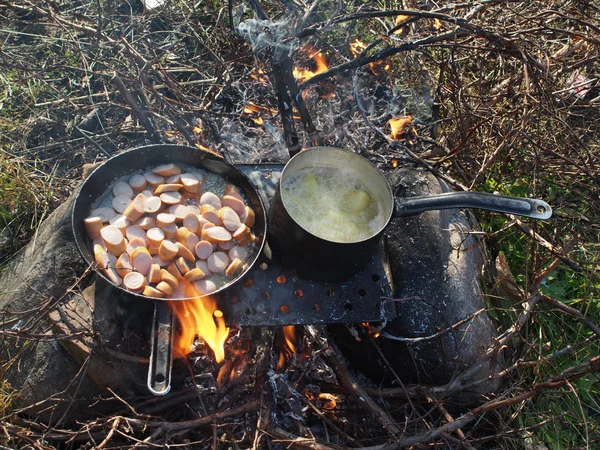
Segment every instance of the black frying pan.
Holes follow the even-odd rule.
[[[173,163],[202,169],[219,175],[229,183],[238,187],[247,200],[247,204],[254,210],[256,217],[253,229],[256,239],[253,247],[247,259],[245,269],[229,282],[210,295],[215,295],[238,281],[254,265],[264,246],[266,234],[266,210],[260,195],[244,174],[218,156],[192,147],[160,144],[141,147],[124,152],[109,159],[96,168],[82,184],[76,197],[72,213],[72,227],[76,244],[82,256],[89,265],[95,264],[92,241],[87,236],[83,221],[102,199],[109,186],[122,177],[132,174],[142,169],[148,169],[166,163]],[[148,379],[148,387],[155,395],[164,395],[170,390],[170,375],[172,360],[172,346],[170,334],[173,328],[173,314],[171,309],[164,301],[127,291],[122,286],[114,286],[131,296],[154,302],[155,306],[151,343],[152,349]],[[190,300],[192,299],[167,299],[169,301]],[[111,283],[105,276],[98,274]]]

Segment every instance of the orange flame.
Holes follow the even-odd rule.
[[[279,358],[277,365],[277,369],[282,369],[285,363],[296,351],[296,340],[295,325],[289,325],[287,326],[282,326],[283,335],[285,339],[285,342],[282,342]]]
[[[411,124],[413,119],[410,115],[405,117],[393,118],[389,120],[389,124],[391,129],[389,136],[396,140],[400,138],[405,132],[407,127]]]
[[[314,71],[304,68],[294,68],[293,73],[294,77],[300,82],[305,81],[320,73],[327,71],[329,68],[325,56],[319,51],[313,50],[310,46],[307,47],[308,51],[313,54],[310,57],[314,60],[316,67]]]
[[[174,309],[181,328],[180,334],[174,344],[174,352],[183,356],[189,354],[193,349],[194,340],[197,336],[205,342],[214,352],[216,361],[220,363],[224,360],[224,345],[227,339],[229,333],[229,329],[225,324],[223,313],[217,309],[217,303],[216,298],[208,296],[186,301],[173,302]]]
[[[352,43],[349,44],[349,49],[352,54],[355,58],[359,57],[362,52],[368,48],[367,44],[366,44],[356,38]],[[383,61],[376,61],[368,63],[369,67],[374,75],[378,75],[380,72],[378,68],[380,66],[383,64]],[[390,65],[386,65],[383,70],[388,70]]]
[[[349,49],[352,54],[355,58],[358,57],[361,52],[367,48],[366,44],[357,39],[354,39],[356,40],[349,44]]]

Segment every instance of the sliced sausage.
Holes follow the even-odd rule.
[[[152,246],[158,249],[161,244],[165,238],[165,232],[160,228],[157,227],[150,229],[146,232],[148,245],[149,247]]]
[[[161,268],[159,264],[153,263],[151,266],[148,276],[148,281],[151,283],[155,284],[161,281]]]
[[[129,184],[135,193],[136,192],[140,192],[144,190],[146,188],[147,184],[146,178],[142,175],[138,174],[134,174],[129,180]]]
[[[202,240],[196,244],[195,249],[195,253],[200,259],[205,260],[213,253],[213,249],[212,245],[213,244],[208,241]]]
[[[153,228],[157,226],[157,223],[156,218],[147,216],[141,218],[135,222],[135,226],[136,225],[140,226],[143,230],[147,231],[148,229]]]
[[[231,184],[229,184],[225,186],[224,191],[224,195],[229,195],[233,193],[238,195],[242,195],[241,194],[238,188],[235,186]]]
[[[97,208],[91,211],[90,216],[91,217],[96,216],[100,217],[103,223],[108,223],[113,216],[117,215],[117,213],[113,208],[107,207],[100,207],[102,208]]]
[[[158,255],[161,259],[165,261],[169,261],[176,257],[179,251],[179,250],[175,243],[167,240],[163,240],[160,245],[158,251]]]
[[[113,198],[112,202],[112,206],[114,210],[118,213],[124,213],[124,212],[132,201],[132,199],[131,198],[124,195],[118,195]]]
[[[228,251],[235,246],[236,246],[236,241],[232,239],[232,240],[227,241],[218,243],[218,248],[222,249],[223,250]]]
[[[152,172],[147,172],[143,174],[148,184],[151,188],[155,188],[159,185],[163,183],[164,183],[164,177]]]
[[[196,244],[200,241],[200,238],[195,234],[190,231],[187,228],[183,227],[178,229],[176,233],[176,237],[177,241],[181,243],[187,247],[192,253],[195,249]]]
[[[120,276],[123,277],[128,273],[133,271],[133,266],[129,254],[124,253],[120,255],[115,264],[115,268]]]
[[[200,204],[203,205],[209,205],[213,206],[216,210],[219,210],[222,206],[222,205],[221,201],[217,195],[211,192],[204,192],[200,198]]]
[[[244,215],[246,206],[243,200],[232,195],[224,195],[221,200],[223,206],[227,206],[231,208],[241,217]]]
[[[180,204],[176,204],[178,205],[174,205],[169,208],[169,212],[175,216],[177,220],[182,221],[183,219],[190,211],[189,207],[186,205]]]
[[[160,211],[163,206],[162,202],[160,198],[154,195],[145,199],[143,205],[144,212],[148,214],[154,214]]]
[[[182,198],[180,193],[175,191],[173,192],[167,192],[160,194],[160,199],[164,204],[169,205],[173,205],[181,203]]]
[[[191,283],[203,279],[206,275],[201,269],[197,268],[193,268],[184,275],[184,279],[189,282]]]
[[[151,171],[154,173],[160,175],[164,177],[179,174],[182,172],[180,168],[174,164],[170,163],[166,164],[164,164],[156,167]]]
[[[195,267],[199,269],[204,273],[207,275],[211,274],[210,273],[210,269],[209,271],[208,266],[205,260],[199,260],[195,262]]]
[[[179,280],[183,278],[183,275],[181,271],[178,267],[176,263],[176,261],[174,261],[167,267],[167,271],[174,277]]]
[[[136,270],[145,276],[149,274],[152,264],[154,264],[154,261],[150,253],[147,248],[143,247],[139,247],[134,249],[131,255],[132,264],[135,270]]]
[[[174,276],[167,270],[163,268],[162,270],[161,268],[161,281],[166,283],[170,285],[173,290],[178,288],[179,284],[179,283],[178,279]]]
[[[236,230],[240,227],[241,223],[240,216],[231,208],[226,206],[221,208],[218,212],[218,216],[220,220],[225,228],[232,232]]]
[[[172,295],[173,291],[173,287],[164,281],[160,281],[156,286],[156,289],[161,292],[162,292],[168,297]]]
[[[209,280],[203,279],[198,281],[197,281],[192,284],[195,289],[199,294],[200,295],[206,295],[216,291],[216,287],[215,283]]]
[[[199,228],[199,220],[197,215],[192,212],[189,213],[185,215],[183,219],[183,227],[187,228],[189,231],[195,234],[198,232]]]
[[[227,229],[217,226],[206,228],[202,230],[202,240],[208,241],[212,243],[226,242],[232,239],[231,233]]]
[[[146,231],[143,229],[138,225],[131,225],[127,227],[126,231],[126,235],[125,235],[130,242],[133,238],[139,238],[145,241],[146,239]]]
[[[243,216],[241,216],[241,221],[250,228],[254,227],[255,219],[255,214],[253,209],[247,206],[245,208],[245,212]]]
[[[148,297],[157,298],[163,298],[167,295],[165,293],[151,286],[146,286],[143,291],[142,294]]]
[[[123,181],[118,181],[113,187],[112,191],[115,197],[122,195],[126,196],[131,199],[133,198],[134,194],[134,192],[130,184],[126,183]]]
[[[93,240],[98,237],[103,226],[102,220],[100,216],[87,217],[89,218],[84,219],[84,226],[89,238]]]
[[[178,228],[175,224],[174,224],[162,227],[162,230],[164,231],[166,239],[176,239],[176,235]]]
[[[146,279],[141,273],[137,272],[128,272],[123,278],[123,284],[126,289],[133,292],[139,293],[145,288],[146,284]]]
[[[191,193],[199,193],[201,189],[201,182],[199,178],[195,175],[190,173],[185,173],[180,175],[181,182],[185,190]]]
[[[175,263],[177,267],[183,276],[192,269],[188,263],[183,257],[180,257],[176,259]]]
[[[100,245],[96,244],[95,246],[94,244],[94,253],[95,261],[99,269],[105,269],[109,267],[109,259],[108,254]]]
[[[183,188],[183,184],[177,184],[173,183],[175,184],[162,184],[157,187],[154,192],[154,195],[158,195],[167,192],[176,192]]]
[[[143,207],[145,199],[148,198],[144,194],[140,193],[130,203],[123,213],[131,222],[135,222],[141,218],[144,214],[144,207]]]
[[[127,245],[125,241],[124,237],[120,230],[116,226],[110,225],[105,227],[101,230],[100,234],[106,245],[108,252],[116,256],[118,256],[126,251]]]
[[[178,256],[182,256],[185,259],[190,262],[194,262],[196,258],[194,256],[192,252],[183,244],[179,242],[175,243],[178,248]]]
[[[110,225],[112,225],[118,228],[125,237],[127,228],[131,225],[131,223],[123,214],[119,214],[115,216],[109,221]]]
[[[156,217],[156,224],[160,227],[162,228],[175,224],[176,218],[177,217],[173,214],[169,213],[159,213]]]
[[[231,276],[233,276],[239,272],[243,265],[243,263],[241,260],[236,258],[229,265],[226,270],[226,275]]]
[[[208,269],[214,273],[224,273],[229,264],[229,259],[227,255],[223,252],[214,252],[207,260]]]
[[[126,247],[126,253],[130,255],[130,257],[132,253],[137,247],[142,247],[146,248],[146,243],[143,239],[135,237],[135,238],[130,239]]]
[[[244,261],[246,260],[248,256],[248,252],[247,247],[238,246],[234,246],[229,252],[228,254],[230,259],[236,259],[236,258],[241,260]]]

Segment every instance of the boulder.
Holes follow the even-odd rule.
[[[470,211],[455,209],[427,211],[418,215],[394,219],[385,231],[386,246],[395,290],[393,303],[397,318],[388,321],[376,341],[387,362],[381,358],[362,327],[357,339],[352,341],[343,327],[335,327],[336,340],[347,358],[375,383],[390,382],[394,379],[388,364],[403,382],[430,385],[444,385],[470,366],[491,344],[497,335],[496,326],[485,311],[486,299],[481,288],[481,277],[486,259],[483,243],[473,232],[479,228]],[[451,191],[445,183],[428,172],[413,168],[403,168],[390,174],[388,178],[396,196],[404,197],[422,195],[433,195]],[[499,387],[491,383],[484,383],[477,392],[488,392]],[[473,378],[489,376],[491,368],[487,367]],[[495,363],[501,365],[501,357]]]

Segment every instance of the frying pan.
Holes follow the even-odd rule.
[[[172,163],[204,170],[218,175],[228,183],[235,185],[246,199],[246,203],[254,210],[256,218],[253,230],[256,238],[247,258],[245,268],[231,280],[210,295],[216,295],[242,278],[257,260],[265,244],[266,236],[266,211],[261,196],[243,173],[216,155],[192,147],[160,144],[140,147],[123,152],[107,160],[95,169],[82,184],[76,196],[72,212],[72,227],[76,244],[84,260],[91,265],[95,264],[92,241],[88,238],[83,222],[93,209],[109,196],[108,187],[121,178],[145,169],[150,169],[161,164]],[[154,395],[163,395],[169,392],[170,386],[170,374],[172,362],[172,334],[174,318],[172,310],[167,301],[193,300],[188,298],[162,300],[130,292],[120,286],[112,285],[129,295],[155,304],[152,328],[150,365],[148,375],[148,387]],[[108,283],[113,284],[104,275],[98,272]]]

